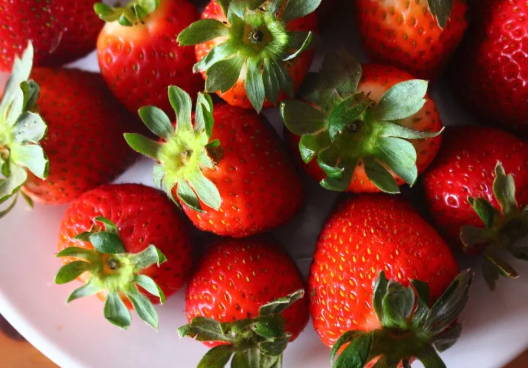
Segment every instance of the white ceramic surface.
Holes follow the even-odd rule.
[[[164,306],[158,308],[161,328],[156,332],[136,318],[128,331],[121,330],[107,323],[102,316],[102,304],[95,297],[82,299],[67,305],[64,301],[75,285],[55,286],[52,281],[60,263],[54,256],[58,225],[65,208],[37,205],[31,212],[20,202],[13,212],[0,222],[0,311],[32,344],[63,368],[99,368],[120,367],[137,368],[194,367],[206,349],[200,343],[187,339],[182,340],[177,335],[176,328],[184,323],[183,291],[173,296]],[[442,355],[449,368],[499,368],[528,346],[528,284],[526,280],[510,281],[501,280],[497,291],[493,293],[487,290],[481,278],[477,277],[468,306],[462,316],[464,331],[457,345]],[[337,195],[322,190],[310,180],[306,180],[309,200],[304,211],[285,227],[277,229],[274,233],[286,246],[306,275],[317,234],[324,219],[333,205]],[[289,346],[285,358],[285,368],[328,368],[328,350],[320,343],[310,323],[299,338]],[[452,97],[448,96],[446,86],[435,86],[433,94],[441,110],[445,123],[449,125],[468,122],[469,117],[457,107]],[[120,178],[118,182],[142,182],[150,185],[151,162],[144,160],[139,162]],[[346,42],[331,40],[325,43],[325,48],[341,45],[356,49],[357,43],[352,34]],[[94,54],[74,65],[87,69],[97,70]],[[519,264],[519,270],[528,276],[528,266]],[[278,128],[277,116],[271,113],[271,119]]]

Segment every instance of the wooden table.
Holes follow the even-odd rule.
[[[0,316],[0,356],[2,361],[1,366],[7,368],[58,368],[55,364],[50,361],[41,353],[25,340]],[[528,368],[528,350],[505,367],[504,368]]]

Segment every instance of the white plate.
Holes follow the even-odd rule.
[[[52,281],[61,263],[54,257],[58,224],[66,207],[37,205],[31,212],[20,203],[12,213],[0,221],[0,232],[2,239],[0,246],[0,313],[34,345],[56,363],[65,368],[120,367],[137,368],[194,367],[206,350],[201,344],[192,340],[179,338],[175,329],[185,323],[183,290],[171,297],[165,305],[158,308],[160,316],[160,329],[156,332],[136,318],[128,331],[123,331],[107,323],[102,316],[102,303],[95,297],[82,299],[66,305],[65,300],[75,285],[56,286]],[[497,292],[489,292],[478,274],[469,303],[461,318],[464,323],[463,335],[455,346],[442,355],[449,368],[500,368],[528,346],[528,284],[526,279],[515,281],[501,280]],[[275,235],[284,243],[306,275],[316,239],[322,223],[333,205],[336,195],[323,190],[310,180],[306,180],[309,200],[304,211],[286,226],[275,231]],[[304,332],[286,351],[284,368],[328,368],[328,349],[319,341],[310,322]],[[468,122],[470,118],[456,107],[455,101],[448,95],[445,86],[437,86],[433,94],[447,125]],[[139,162],[120,178],[118,182],[140,182],[150,185],[151,162],[145,160]],[[98,70],[93,54],[74,65],[91,70]],[[343,42],[349,47],[357,50],[357,39]],[[528,270],[527,265],[516,265],[527,278]],[[275,116],[270,116],[275,126],[280,126]],[[336,47],[331,40],[325,42],[325,46]]]

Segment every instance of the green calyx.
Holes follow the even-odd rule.
[[[169,100],[176,114],[176,128],[171,124],[171,120],[160,108],[150,106],[139,108],[139,114],[142,120],[152,133],[160,137],[160,141],[154,141],[137,133],[125,133],[125,139],[132,149],[157,161],[154,170],[153,176],[155,184],[166,192],[168,196],[176,202],[173,193],[176,192],[177,199],[196,211],[202,211],[201,203],[213,209],[218,210],[222,202],[219,191],[213,182],[205,176],[202,170],[214,168],[221,155],[221,149],[219,140],[211,140],[214,123],[212,100],[208,94],[199,93],[197,99],[195,110],[194,126],[192,122],[192,102],[190,96],[183,90],[176,86],[169,86]]]
[[[286,29],[288,21],[305,16],[316,10],[322,0],[288,0],[284,6],[285,0],[221,0],[220,4],[227,17],[227,24],[213,19],[203,19],[193,23],[179,34],[178,41],[181,45],[193,45],[219,38],[223,40],[194,66],[195,71],[205,71],[207,76],[206,87],[207,92],[228,91],[239,79],[244,80],[246,93],[255,110],[260,112],[266,99],[275,104],[281,91],[293,96],[293,85],[286,68],[287,62],[294,59],[309,47],[313,38],[313,32],[290,31]]]
[[[140,318],[153,327],[158,328],[158,315],[150,300],[141,292],[139,288],[159,298],[161,304],[165,302],[165,294],[152,278],[140,273],[145,269],[155,264],[158,266],[167,260],[162,252],[152,244],[140,253],[127,253],[118,232],[116,225],[106,218],[96,216],[92,229],[76,236],[77,240],[90,243],[94,249],[75,247],[65,248],[56,255],[60,257],[67,257],[77,259],[64,265],[57,274],[55,280],[56,284],[63,284],[72,281],[84,273],[90,273],[88,281],[82,286],[71,293],[67,300],[69,302],[82,297],[104,292],[107,296],[104,307],[104,315],[107,320],[115,325],[126,329],[131,324],[131,315],[123,300],[127,299],[133,306]]]
[[[191,323],[178,328],[179,335],[183,337],[188,336],[200,341],[223,342],[224,344],[211,349],[204,356],[197,366],[199,368],[223,368],[231,360],[230,368],[282,368],[282,355],[287,346],[290,336],[284,329],[284,320],[281,313],[297,301],[304,297],[304,290],[300,289],[289,295],[278,299],[260,307],[258,317],[251,319],[245,319],[227,323],[221,323],[209,318],[199,317],[194,318]]]
[[[344,51],[327,55],[320,73],[310,74],[301,92],[303,100],[287,100],[280,105],[280,112],[286,127],[294,134],[300,136],[299,148],[302,159],[306,163],[315,159],[327,176],[321,182],[322,186],[330,190],[345,191],[349,185],[357,165],[363,164],[368,178],[381,190],[388,193],[399,193],[399,188],[391,172],[395,173],[410,185],[414,184],[419,173],[416,166],[417,154],[410,140],[429,138],[439,135],[442,131],[433,133],[413,130],[400,124],[400,121],[417,113],[424,105],[428,84],[425,80],[409,80],[396,84],[387,91],[378,103],[357,90],[362,74],[361,66],[351,55]]]
[[[405,287],[396,281],[388,281],[382,271],[374,286],[373,305],[382,327],[376,330],[368,332],[358,331],[348,331],[340,337],[333,347],[331,353],[332,368],[362,368],[375,359],[378,359],[373,368],[397,368],[401,366],[408,368],[414,359],[420,360],[426,368],[446,368],[437,352],[446,350],[455,343],[461,333],[461,325],[457,323],[458,316],[466,304],[473,274],[467,270],[462,272],[457,276],[433,305],[429,307],[429,289],[428,284],[420,281],[412,281],[410,287]]]
[[[522,207],[517,203],[515,182],[512,175],[506,175],[503,165],[498,161],[495,170],[495,178],[493,184],[493,193],[501,209],[497,209],[484,198],[467,198],[470,204],[483,223],[485,227],[465,226],[461,228],[460,237],[466,251],[472,252],[473,250],[482,251],[484,258],[482,266],[485,279],[491,289],[494,289],[496,282],[500,276],[511,278],[519,277],[518,273],[501,255],[508,254],[515,258],[528,261],[528,247],[520,245],[518,241],[522,239],[528,235],[528,206]]]
[[[116,21],[123,26],[133,26],[143,22],[146,17],[158,9],[161,0],[132,0],[127,5],[114,7],[108,5],[101,2],[94,4],[94,11],[104,22],[112,22]]]
[[[14,208],[19,192],[31,206],[31,200],[20,190],[28,177],[28,171],[41,179],[45,179],[48,174],[49,163],[45,153],[39,142],[46,136],[47,126],[41,116],[36,112],[39,93],[39,87],[37,83],[29,79],[31,73],[33,58],[33,47],[30,41],[21,58],[15,58],[11,75],[5,87],[4,93],[0,103],[0,204],[11,201],[4,210],[0,210],[0,218]]]
[[[440,27],[444,28],[451,14],[453,6],[453,0],[427,0],[429,8],[431,12],[436,19]]]

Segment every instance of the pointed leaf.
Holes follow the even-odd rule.
[[[508,263],[496,254],[490,255],[491,254],[486,254],[486,258],[492,265],[496,267],[496,268],[502,276],[513,279],[517,279],[520,276],[518,272]]]
[[[353,339],[350,343],[337,358],[332,366],[334,368],[362,368],[368,363],[368,359],[373,339],[371,334],[361,334],[361,335]]]
[[[124,138],[127,143],[133,150],[150,158],[157,160],[158,153],[161,146],[159,143],[136,133],[124,133]]]
[[[15,124],[13,128],[14,141],[20,143],[25,143],[29,142],[34,143],[38,143],[45,136],[47,129],[46,123],[43,120],[41,116],[35,113],[27,111],[20,115]]]
[[[265,88],[262,75],[262,71],[260,69],[259,60],[257,59],[249,58],[247,65],[247,70],[245,82],[245,88],[247,96],[251,103],[254,109],[258,112],[260,112],[263,106],[265,98]]]
[[[197,97],[195,119],[195,131],[205,130],[208,137],[211,137],[214,125],[213,107],[213,103],[210,95],[205,93],[199,92]]]
[[[127,297],[129,298],[133,305],[135,310],[141,319],[154,328],[158,328],[158,316],[156,311],[150,300],[138,291],[138,290],[134,288],[126,293]]]
[[[495,178],[493,184],[493,188],[494,194],[502,209],[504,214],[508,214],[513,212],[518,206],[516,199],[516,190],[515,183],[514,179],[512,175],[506,175],[505,171],[501,163],[499,161],[495,168]]]
[[[0,211],[0,219],[2,218],[10,212],[15,206],[16,205],[18,196],[16,194],[13,198],[13,199],[8,206],[1,210]]]
[[[457,323],[453,326],[439,335],[435,337],[433,345],[437,350],[441,352],[446,350],[453,346],[461,335],[462,327],[461,323]]]
[[[20,87],[23,82],[28,80],[32,67],[34,50],[31,41],[30,41],[23,53],[21,58],[15,57],[11,74],[4,89],[2,98],[0,102],[0,115],[8,114],[9,106],[13,104],[14,100],[21,97],[22,99],[19,105],[21,110],[24,106],[24,100],[22,91]],[[16,119],[20,113],[14,114]],[[15,120],[11,121],[14,123]]]
[[[73,261],[61,267],[55,278],[55,284],[62,284],[67,283],[74,280],[90,268],[90,264],[84,261]]]
[[[164,111],[154,106],[143,106],[138,111],[139,115],[149,130],[158,137],[165,138],[169,137],[174,131],[173,127],[169,118]]]
[[[36,82],[32,80],[23,81],[20,85],[24,98],[23,109],[25,111],[29,111],[35,108],[39,97],[40,91],[40,87]]]
[[[359,130],[361,122],[357,121],[362,113],[368,108],[369,102],[365,100],[358,100],[353,96],[346,99],[338,104],[332,109],[328,118],[328,129],[331,140],[334,141],[344,130],[348,129],[353,132]]]
[[[414,130],[398,124],[391,122],[387,121],[383,121],[378,123],[382,129],[379,137],[392,137],[410,139],[423,139],[432,138],[440,135],[444,130],[444,128],[437,132],[431,132]]]
[[[467,225],[462,227],[460,233],[460,239],[464,247],[464,250],[467,251],[476,247],[488,244],[493,241],[494,235],[494,231],[486,228],[481,228]]]
[[[165,303],[166,297],[163,291],[157,284],[153,279],[148,276],[141,274],[135,275],[134,282],[136,283],[148,292],[153,295],[159,298],[161,304]]]
[[[209,350],[199,362],[197,368],[223,368],[227,364],[233,353],[233,348],[229,345],[220,345]]]
[[[101,289],[92,282],[88,282],[88,283],[76,289],[71,293],[67,299],[67,303],[80,298],[93,295],[101,291]]]
[[[415,148],[412,143],[404,139],[389,137],[384,138],[379,138],[375,154],[379,161],[385,164],[409,185],[414,185],[418,176],[418,170],[416,165],[417,155]]]
[[[265,95],[271,103],[276,104],[281,88],[279,77],[279,68],[276,62],[268,58],[264,59],[262,77],[265,90]]]
[[[118,234],[118,229],[116,224],[110,220],[102,216],[96,216],[94,219],[94,221],[104,224],[105,231],[108,232],[116,234]]]
[[[489,228],[493,227],[496,218],[500,215],[498,211],[486,200],[482,198],[475,199],[471,198],[468,198],[468,202],[483,222],[485,226]]]
[[[92,254],[92,251],[84,248],[76,247],[68,247],[63,249],[55,255],[58,257],[71,257],[83,259],[87,260],[91,258]]]
[[[198,197],[191,187],[187,182],[182,180],[178,183],[177,190],[177,195],[179,200],[189,207],[196,211],[200,212],[202,211]]]
[[[114,292],[108,294],[104,307],[104,314],[105,318],[113,324],[117,326],[125,329],[130,326],[131,318],[130,313],[118,294]]]
[[[286,348],[288,344],[288,340],[287,336],[282,338],[270,341],[265,341],[259,344],[260,349],[263,354],[273,356],[277,356],[282,354]]]
[[[99,252],[106,254],[112,254],[125,253],[126,251],[121,239],[118,235],[114,233],[104,232],[97,232],[93,233],[89,236],[90,242]]]
[[[131,261],[134,265],[136,271],[142,270],[153,265],[157,265],[158,267],[167,260],[166,256],[155,246],[151,244],[146,248],[142,251],[131,256]]]
[[[0,181],[0,203],[2,203],[16,193],[20,188],[26,181],[28,176],[26,169],[12,164],[8,164],[9,170],[9,176],[5,179]]]
[[[220,323],[212,319],[207,318],[203,317],[195,317],[190,323],[179,328],[178,329],[178,334],[182,337],[188,336],[194,338],[199,341],[230,341],[229,337],[225,335],[225,334]]]
[[[347,344],[351,341],[363,335],[363,332],[359,331],[347,331],[338,338],[338,339],[332,347],[330,354],[330,361],[334,361],[337,355],[340,351],[343,346]]]
[[[439,26],[443,28],[446,24],[451,14],[452,9],[452,5],[453,0],[427,0],[428,2],[429,8],[434,17],[437,19]]]
[[[193,23],[179,33],[177,40],[179,44],[185,46],[194,45],[208,41],[218,37],[226,36],[230,29],[223,23],[214,19],[202,19]]]
[[[303,298],[305,293],[304,289],[300,289],[284,297],[279,298],[275,300],[260,307],[259,314],[263,316],[268,316],[280,313],[288,308],[297,301]]]
[[[324,113],[305,103],[297,100],[289,100],[280,104],[280,110],[281,116],[288,130],[294,134],[301,136],[307,134],[313,134],[321,130],[325,127],[325,123],[326,117]]]
[[[321,2],[321,0],[289,0],[286,5],[286,7],[282,15],[283,21],[288,22],[294,19],[300,18],[313,12],[317,9]]]
[[[375,310],[379,320],[382,321],[383,319],[383,305],[382,305],[384,297],[387,293],[388,281],[386,277],[384,272],[382,271],[379,275],[375,282],[374,286],[373,299],[373,306]]]
[[[302,41],[296,48],[293,52],[286,56],[282,59],[283,62],[292,60],[296,58],[302,53],[310,47],[312,43],[314,37],[313,32],[309,31],[310,32],[301,32],[302,38],[303,36]]]
[[[397,282],[389,282],[386,294],[382,300],[383,318],[381,322],[384,327],[407,329],[407,320],[411,313],[415,304],[414,291],[410,288],[405,287]]]
[[[365,167],[365,171],[369,180],[371,180],[381,191],[392,194],[396,194],[400,192],[399,188],[395,180],[391,174],[382,166],[378,163],[372,158],[367,157],[363,159]]]
[[[447,368],[438,354],[434,349],[434,348],[430,346],[426,346],[423,350],[418,353],[416,357],[424,366],[426,368]]]
[[[215,210],[219,209],[222,203],[222,199],[218,190],[216,186],[210,179],[206,178],[203,174],[199,173],[200,174],[196,175],[189,180],[189,184],[197,195],[201,202],[202,202],[209,207]]]
[[[237,48],[232,45],[232,44],[228,42],[224,42],[217,46],[212,49],[209,53],[193,66],[193,71],[196,72],[203,71],[209,69],[213,65],[218,62],[229,57],[237,52]]]
[[[16,165],[25,167],[40,179],[45,179],[48,174],[48,166],[49,162],[42,147],[36,144],[22,144],[14,143],[11,147],[11,159]]]
[[[219,61],[213,65],[207,70],[206,89],[207,92],[215,92],[219,91],[224,92],[231,88],[237,81],[239,79],[241,70],[244,63],[244,59],[240,57],[237,56]]]
[[[192,102],[189,94],[178,86],[169,86],[168,90],[169,100],[171,105],[173,109],[176,113],[176,130],[185,129],[192,129]]]
[[[427,92],[428,81],[415,79],[401,82],[391,87],[380,100],[379,104],[372,108],[371,113],[373,118],[377,120],[387,121],[404,119],[409,117],[420,111],[425,103],[425,96]]]

